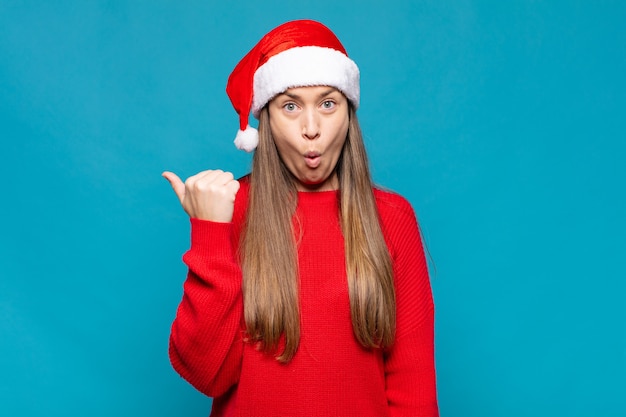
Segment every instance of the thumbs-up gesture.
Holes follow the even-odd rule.
[[[220,222],[228,222],[232,221],[235,197],[240,185],[232,173],[219,170],[207,170],[190,177],[184,182],[174,173],[167,171],[162,174],[170,183],[184,210],[192,218]]]

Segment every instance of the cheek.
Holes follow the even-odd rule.
[[[335,143],[336,143],[337,147],[342,148],[344,144],[347,139],[348,130],[349,128],[349,122],[347,119],[345,122],[341,123],[337,127]]]
[[[294,127],[294,123],[289,123],[288,121],[282,120],[279,117],[274,119],[270,119],[270,130],[275,141],[277,145],[283,148],[287,146],[297,132]]]
[[[286,132],[278,130],[273,136],[275,145],[281,157],[283,157],[292,153],[293,153],[296,148],[294,141],[289,139],[290,136]]]
[[[290,159],[290,155],[294,153],[294,146],[293,141],[289,140],[290,136],[289,132],[285,130],[285,126],[276,125],[270,126],[271,128],[272,137],[278,153],[282,161],[286,162]]]

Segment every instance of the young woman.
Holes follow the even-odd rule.
[[[174,173],[164,172],[191,221],[191,247],[183,258],[189,269],[182,299],[170,335],[170,358],[174,369],[197,389],[214,398],[212,416],[356,416],[360,417],[437,416],[433,338],[434,310],[425,257],[415,216],[409,203],[399,195],[373,188],[356,112],[359,102],[359,70],[334,34],[319,22],[304,20],[285,23],[268,33],[239,63],[229,78],[227,92],[239,116],[240,127],[235,144],[241,149],[254,152],[251,173],[237,182],[232,174],[218,170],[204,171],[182,182]],[[258,132],[247,124],[249,112],[259,119]]]

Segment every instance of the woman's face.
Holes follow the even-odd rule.
[[[347,136],[349,121],[348,102],[345,96],[334,87],[322,86],[291,88],[269,101],[269,116],[271,131],[281,159],[298,182],[296,184],[299,191],[321,191],[338,189],[338,181],[335,168]]]

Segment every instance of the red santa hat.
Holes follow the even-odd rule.
[[[255,149],[258,143],[258,132],[248,124],[249,113],[258,119],[261,110],[276,95],[294,87],[328,85],[336,88],[344,94],[354,107],[358,108],[360,95],[358,66],[347,56],[345,49],[333,32],[321,23],[310,20],[298,20],[285,23],[277,27],[264,36],[254,48],[240,61],[231,74],[228,80],[226,91],[239,117],[240,127],[234,142],[237,148],[250,152]]]

